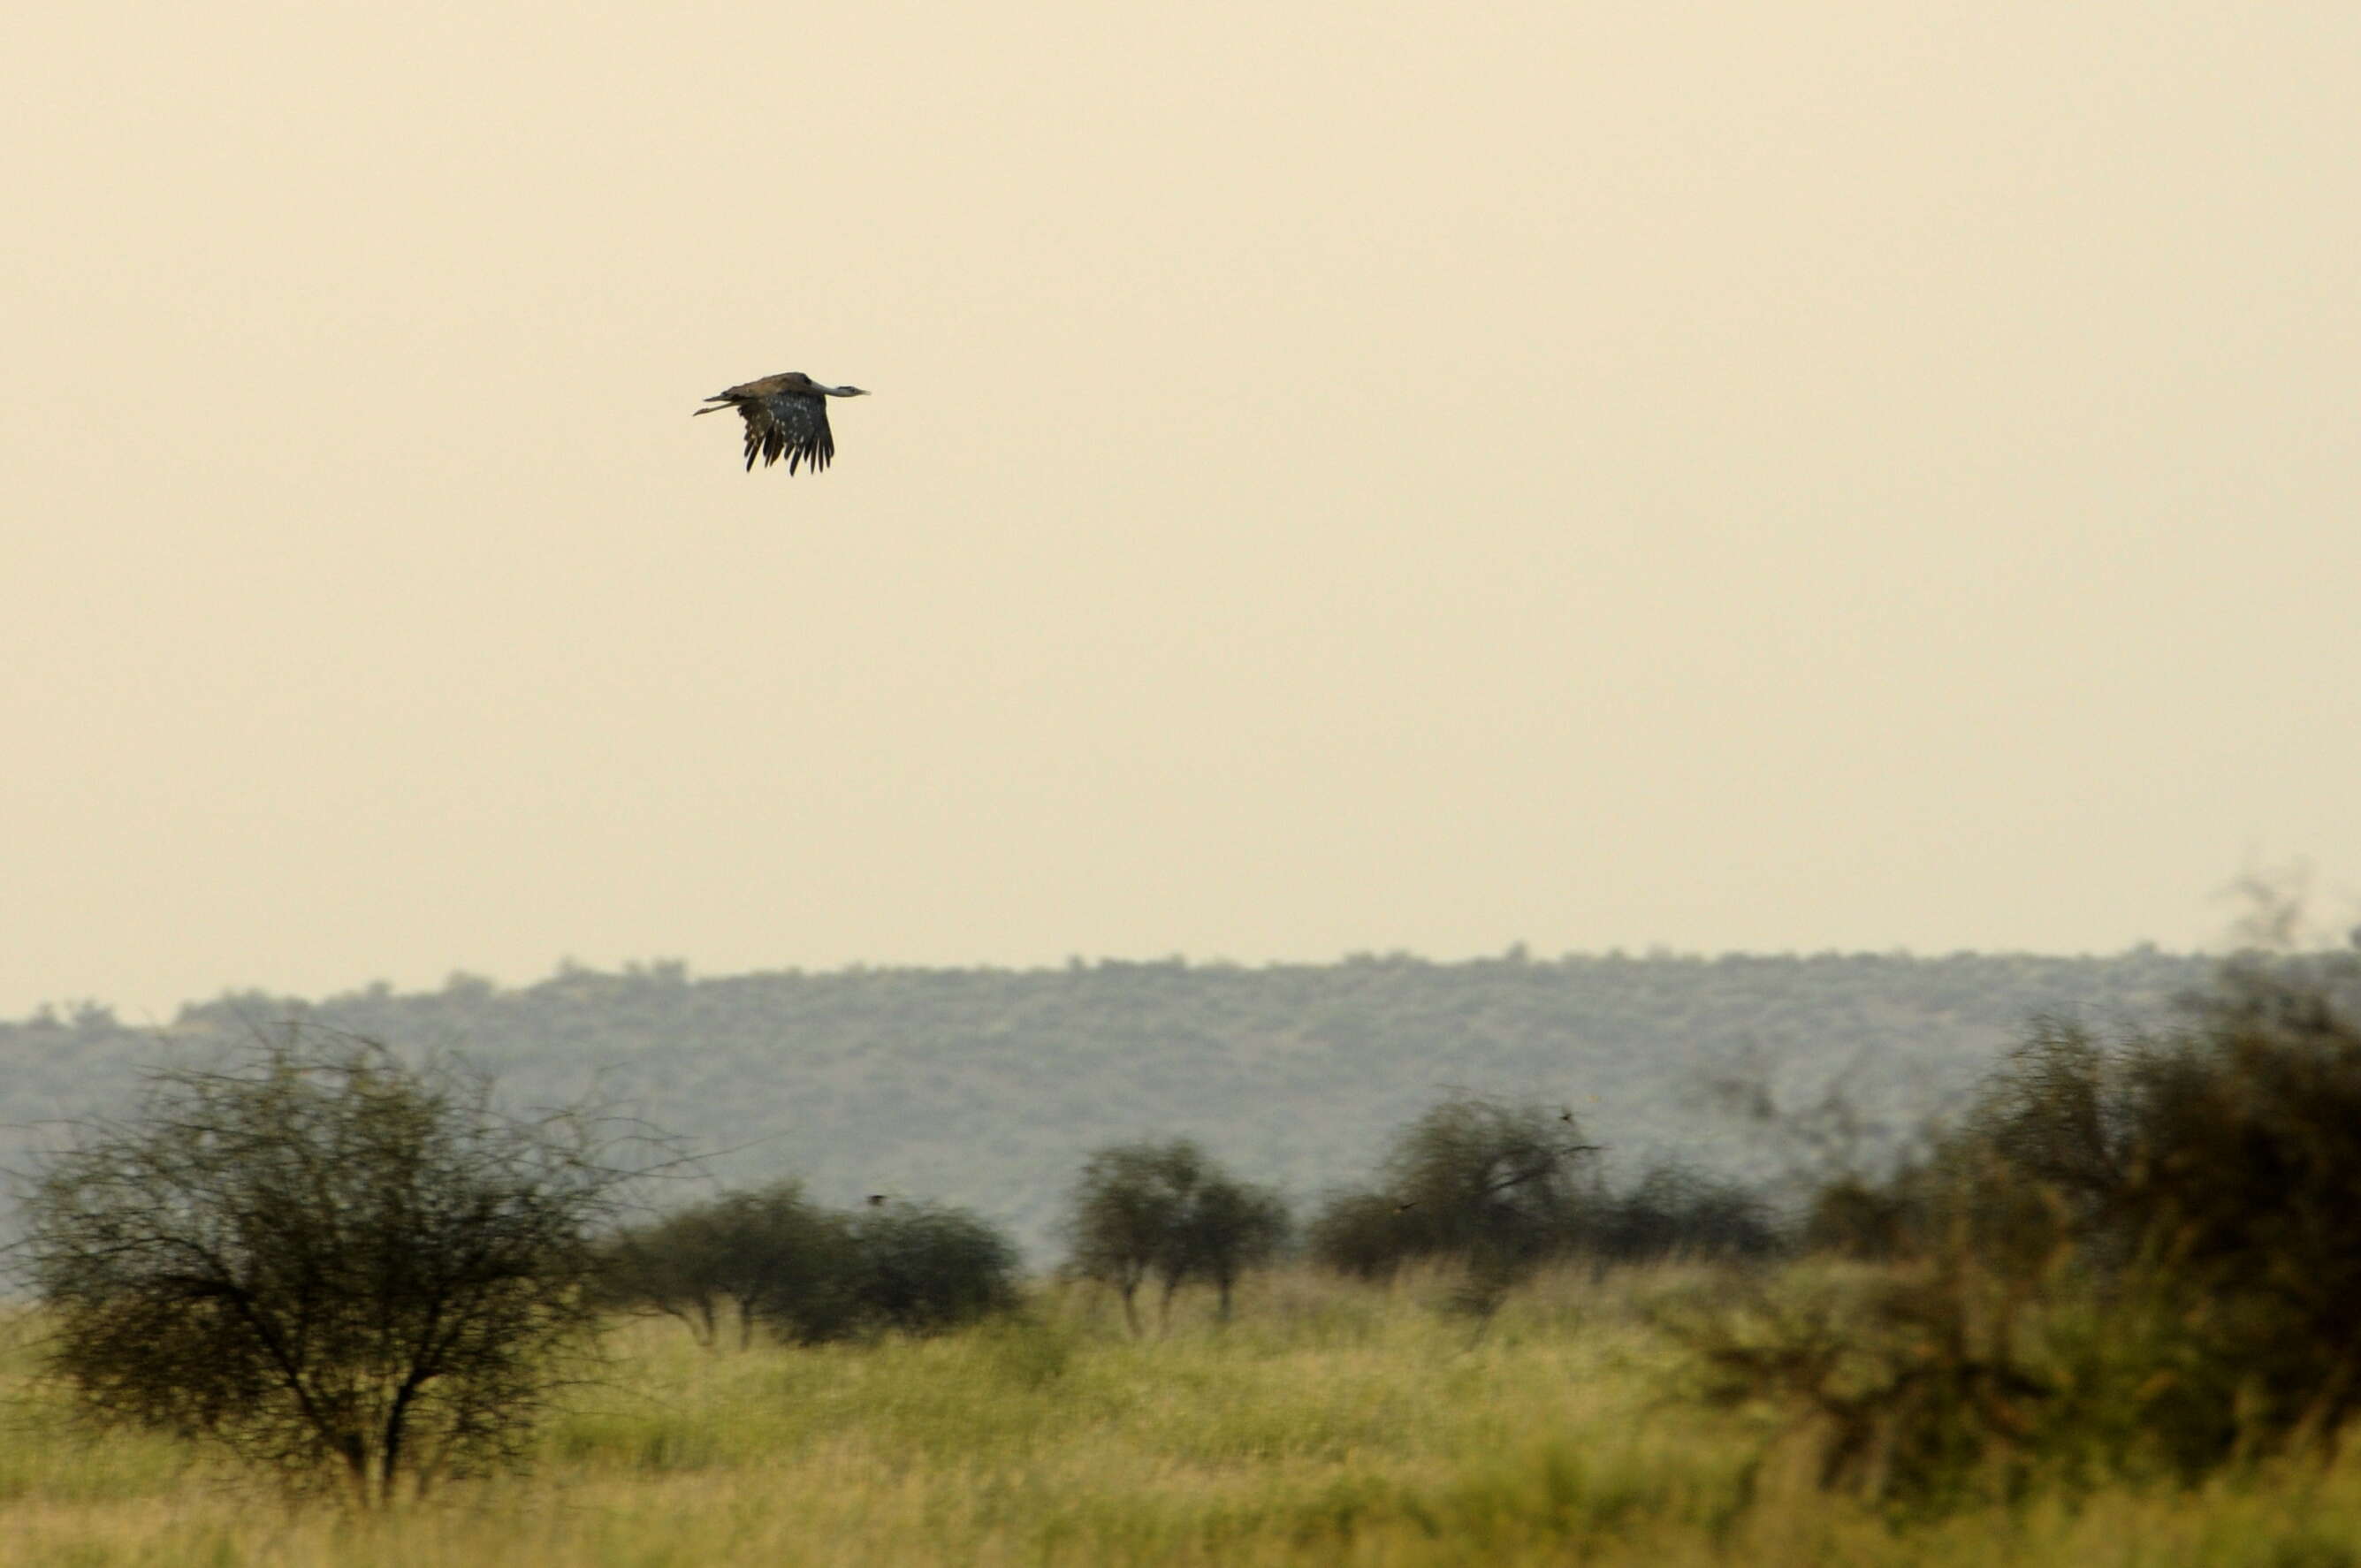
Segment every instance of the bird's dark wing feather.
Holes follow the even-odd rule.
[[[792,476],[804,464],[816,473],[827,467],[834,453],[824,396],[774,392],[741,400],[737,405],[746,422],[745,445],[746,466],[751,472],[758,455],[766,466],[785,457]]]

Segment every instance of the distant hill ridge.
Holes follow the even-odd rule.
[[[1570,1103],[1623,1172],[1667,1154],[1722,1170],[1759,1174],[1772,1157],[1710,1102],[1711,1080],[1748,1069],[1767,1075],[1783,1102],[1806,1102],[1840,1077],[1890,1142],[1988,1065],[2035,1014],[2151,1017],[2211,976],[2213,959],[2143,948],[2119,955],[1523,956],[1441,963],[1401,955],[1269,967],[1108,960],[1028,970],[861,968],[693,978],[675,962],[603,972],[573,966],[514,990],[458,975],[438,991],[401,993],[382,985],[316,1001],[242,992],[187,1006],[162,1029],[125,1025],[102,1007],[0,1025],[0,1120],[17,1129],[129,1106],[140,1064],[240,1041],[258,1025],[306,1017],[406,1047],[453,1047],[495,1072],[511,1102],[553,1104],[597,1086],[655,1123],[728,1154],[713,1163],[730,1182],[799,1173],[830,1202],[880,1190],[970,1206],[1014,1228],[1041,1263],[1055,1257],[1055,1215],[1082,1151],[1116,1138],[1192,1135],[1245,1174],[1305,1199],[1365,1176],[1386,1135],[1449,1086]]]

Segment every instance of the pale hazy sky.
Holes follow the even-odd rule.
[[[269,5],[34,8],[0,61],[6,367],[0,439],[0,1016],[78,996],[157,1013],[234,985],[307,992],[678,955],[702,973],[795,964],[1060,962],[1068,953],[1318,959],[1357,949],[2116,948],[2210,938],[2225,916],[2208,895],[2257,855],[2360,877],[2361,5],[2049,0],[1253,4]],[[835,411],[839,465],[819,477],[740,470],[736,421],[687,416],[721,386],[786,368],[873,389]]]

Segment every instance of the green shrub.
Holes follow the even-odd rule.
[[[1601,1201],[1588,1242],[1588,1251],[1604,1261],[1636,1263],[1672,1257],[1742,1259],[1766,1257],[1782,1250],[1782,1238],[1764,1198],[1732,1181],[1712,1178],[1680,1164],[1668,1162],[1653,1167],[1633,1187]]]
[[[888,1330],[927,1333],[970,1321],[1013,1302],[1019,1258],[1013,1242],[988,1223],[963,1211],[913,1204],[873,1204],[849,1213],[811,1205],[792,1181],[752,1191],[730,1193],[614,1237],[605,1248],[601,1296],[610,1305],[662,1311],[683,1320],[702,1344],[716,1343],[719,1321],[735,1310],[742,1345],[759,1326],[789,1343],[821,1343]]]
[[[1292,1223],[1286,1205],[1277,1194],[1233,1177],[1191,1139],[1109,1146],[1088,1156],[1070,1198],[1065,1229],[1072,1247],[1068,1267],[1071,1274],[1112,1286],[1118,1294],[1128,1327],[1136,1336],[1142,1331],[1136,1299],[1140,1286],[1152,1275],[1161,1276],[1163,1320],[1169,1324],[1172,1297],[1189,1280],[1202,1280],[1217,1290],[1219,1321],[1229,1321],[1235,1285],[1245,1271],[1270,1261],[1284,1247]]]
[[[300,1487],[335,1477],[366,1506],[390,1502],[400,1486],[500,1467],[519,1458],[566,1373],[596,1339],[594,1228],[614,1213],[631,1172],[616,1158],[627,1149],[595,1105],[520,1116],[497,1104],[489,1079],[452,1057],[410,1062],[378,1042],[291,1024],[213,1067],[180,1063],[149,1070],[143,1100],[128,1120],[81,1123],[73,1146],[46,1161],[27,1192],[20,1257],[46,1315],[45,1364],[90,1417],[211,1445]]]
[[[1309,1230],[1312,1260],[1359,1277],[1382,1279],[1414,1259],[1444,1258],[1465,1264],[1469,1283],[1466,1305],[1488,1312],[1502,1292],[1544,1261],[1574,1252],[1590,1234],[1598,1205],[1588,1164],[1598,1147],[1584,1142],[1572,1112],[1455,1092],[1398,1133],[1381,1164],[1375,1190],[1333,1195]]]
[[[898,1204],[862,1211],[851,1221],[849,1264],[842,1329],[889,1330],[917,1333],[939,1332],[1016,1306],[1018,1256],[1015,1245],[994,1225],[962,1210]]]
[[[609,1305],[662,1311],[686,1322],[702,1343],[715,1343],[720,1320],[734,1309],[742,1346],[759,1323],[791,1340],[812,1342],[838,1336],[846,1318],[845,1287],[851,1246],[846,1218],[808,1202],[797,1183],[785,1180],[757,1190],[730,1192],[612,1237],[602,1251],[602,1296]]]
[[[1882,1185],[1850,1178],[1822,1190],[1807,1219],[1806,1236],[1829,1249],[1894,1260],[1828,1299],[1692,1317],[1677,1327],[1713,1367],[1718,1398],[1775,1400],[1824,1443],[1823,1482],[1880,1496],[1939,1503],[1964,1495],[2013,1494],[2033,1481],[2156,1469],[2191,1482],[2240,1458],[2289,1450],[2324,1453],[2361,1406],[2361,960],[2334,957],[2234,963],[2173,1026],[2101,1038],[2072,1020],[2041,1020],[1927,1156]]]

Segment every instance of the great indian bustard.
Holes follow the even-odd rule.
[[[863,389],[853,386],[828,387],[797,371],[770,376],[731,388],[705,400],[709,405],[694,411],[696,414],[709,413],[724,407],[734,408],[745,420],[744,449],[749,472],[759,455],[767,466],[785,456],[792,476],[802,464],[816,472],[827,467],[835,452],[827,412],[827,399],[867,395]]]

